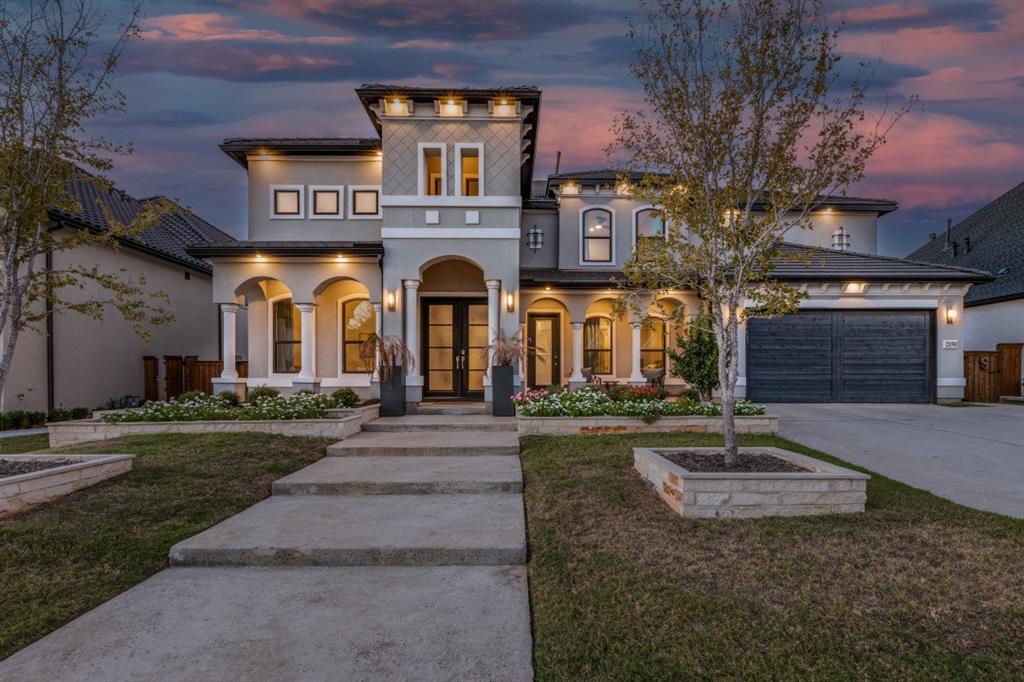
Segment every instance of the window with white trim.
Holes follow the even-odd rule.
[[[376,317],[374,309],[369,300],[364,298],[355,298],[342,302],[342,372],[347,373],[369,373],[372,368],[372,359],[363,352],[365,343],[376,330]]]
[[[480,196],[484,194],[483,185],[483,143],[456,143],[456,173],[458,177],[458,195],[463,196]]]
[[[309,217],[316,219],[339,219],[343,217],[343,186],[309,186],[310,200]]]
[[[665,368],[667,329],[666,321],[662,318],[652,317],[649,322],[641,327],[641,364],[643,371],[653,371]]]
[[[362,185],[349,186],[349,219],[376,219],[381,217],[380,204],[380,186]]]
[[[418,166],[419,176],[419,194],[427,196],[443,196],[447,193],[446,172],[446,145],[442,143],[419,143],[419,161]]]
[[[584,326],[584,368],[588,368],[594,375],[611,375],[613,371],[612,363],[613,341],[613,320],[607,317],[591,317],[586,320]]]
[[[276,219],[304,219],[304,187],[300,185],[270,185],[270,217]]]
[[[301,368],[301,315],[299,309],[293,303],[291,298],[282,298],[273,302],[272,317],[273,373],[297,373]]]
[[[582,237],[582,261],[587,262],[601,262],[610,263],[613,259],[613,220],[611,211],[603,208],[591,208],[583,211],[581,221]]]
[[[641,239],[650,238],[664,238],[666,234],[665,223],[662,213],[658,210],[653,208],[640,209],[635,213],[634,222],[634,243],[639,243]]]

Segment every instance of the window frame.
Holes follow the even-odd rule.
[[[644,370],[644,364],[643,359],[644,353],[651,353],[660,351],[662,363],[661,369],[665,369],[667,376],[668,362],[667,352],[668,346],[669,324],[667,319],[659,315],[650,315],[651,320],[659,322],[662,326],[662,332],[660,336],[661,348],[645,348],[643,344],[643,338],[641,335],[641,370]]]
[[[308,214],[310,219],[325,220],[339,220],[344,219],[345,215],[344,194],[344,185],[312,185],[308,187],[308,203],[309,201]],[[337,194],[338,200],[338,213],[318,213],[316,210],[316,195],[321,192],[333,192]]]
[[[582,207],[579,212],[579,265],[586,266],[614,266],[616,262],[616,217],[615,210],[609,205],[588,205]],[[586,220],[586,213],[597,210],[606,211],[610,216],[610,234],[607,238],[609,242],[609,260],[591,260],[586,258]],[[604,237],[591,237],[588,239],[607,239]]]
[[[381,185],[350,185],[348,189],[348,218],[352,220],[381,219]],[[368,192],[371,191],[376,192],[377,198],[377,212],[374,214],[356,213],[355,210],[356,205],[355,196],[357,192]]]
[[[456,196],[479,197],[485,196],[485,184],[484,180],[485,174],[484,143],[480,142],[476,143],[455,143],[455,159]],[[463,156],[462,151],[465,149],[474,149],[477,151],[478,165],[478,193],[475,195],[464,194],[463,190],[462,165]]]
[[[632,209],[632,245],[634,249],[639,242],[640,237],[638,233],[639,225],[639,215],[645,211],[661,211],[659,207],[649,204]],[[664,227],[664,232],[662,236],[664,239],[668,239],[669,226],[663,215],[662,220]],[[645,237],[643,238],[658,238],[656,237]]]
[[[305,185],[288,185],[274,184],[269,186],[269,218],[272,220],[301,220],[305,219]],[[277,192],[298,192],[297,213],[277,213]]]
[[[277,304],[285,300],[290,301],[293,308],[297,308],[292,295],[288,293],[268,299],[269,312],[268,317],[268,347],[269,351],[268,366],[268,376],[273,377],[290,377],[297,376],[301,370],[301,336],[302,332],[301,325],[301,311],[299,315],[299,325],[296,331],[299,339],[279,342],[276,338],[276,320],[275,309]],[[277,358],[276,352],[278,344],[290,344],[297,345],[299,350],[299,367],[294,371],[278,371],[276,362]]]
[[[337,373],[338,377],[364,375],[370,375],[370,370],[364,371],[350,372],[346,370],[345,358],[347,345],[353,344],[357,346],[363,342],[357,341],[347,341],[346,332],[348,328],[345,316],[345,306],[349,303],[370,302],[369,296],[357,293],[342,297],[338,299],[338,336],[339,340],[338,349],[338,369]],[[376,317],[378,308],[374,308],[374,332],[376,332],[377,322]],[[372,369],[372,359],[370,363]]]
[[[447,173],[447,144],[443,142],[419,142],[417,146],[418,153],[417,162],[417,184],[419,196],[448,196]],[[426,191],[426,180],[425,173],[426,165],[425,161],[426,157],[424,153],[428,150],[440,150],[441,180],[441,191],[439,195],[429,195]]]
[[[591,368],[594,376],[598,376],[612,378],[615,376],[615,322],[614,318],[608,315],[600,314],[592,314],[585,317],[583,332],[583,354],[581,368],[587,367],[587,361],[588,353],[608,353],[609,357],[609,366],[610,372],[606,373],[599,373],[592,365]],[[587,345],[587,326],[593,320],[604,320],[608,322],[609,326],[609,349],[589,348]]]

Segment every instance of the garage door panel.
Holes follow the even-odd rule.
[[[771,319],[751,319],[748,324],[748,393],[752,399],[765,402],[925,402],[930,398],[932,362],[930,311],[808,311]]]

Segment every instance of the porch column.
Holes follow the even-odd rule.
[[[375,316],[375,333],[378,340],[382,337],[382,303],[372,303]],[[379,383],[379,369],[380,361],[379,346],[375,346],[375,355],[373,361],[373,366],[371,376],[371,383]]]
[[[490,279],[485,282],[487,290],[488,310],[488,344],[494,343],[498,335],[500,310],[499,303],[501,281],[496,279]],[[491,381],[490,374],[490,368],[493,364],[493,352],[488,350],[487,363],[487,372],[485,373],[484,382],[485,386],[490,385]]]
[[[223,366],[220,378],[225,379],[237,379],[238,375],[236,367],[236,315],[239,308],[239,304],[220,304],[222,323],[222,354]]]
[[[315,376],[314,365],[315,323],[314,321],[315,304],[309,303],[297,303],[296,307],[300,310],[301,320],[301,366],[297,378],[308,383],[312,382]]]
[[[585,384],[586,380],[582,373],[583,351],[583,336],[584,322],[571,322],[573,332],[572,347],[572,372],[569,380],[571,388]]]
[[[641,341],[642,323],[638,321],[631,322],[632,330],[632,337],[631,350],[632,368],[629,383],[632,385],[638,385],[646,383],[645,377],[643,375],[641,361]]]
[[[405,343],[413,362],[413,367],[405,369],[407,384],[420,385],[419,379],[418,336],[417,314],[418,310],[417,301],[418,288],[420,284],[419,280],[407,279],[402,281],[405,289]]]

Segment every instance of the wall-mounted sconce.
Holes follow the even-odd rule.
[[[527,244],[531,251],[536,252],[542,248],[544,244],[544,235],[543,231],[539,226],[535,224],[528,230],[527,237]]]
[[[386,306],[389,311],[396,311],[396,295],[394,291],[388,291],[386,297]]]
[[[951,325],[955,324],[957,320],[958,316],[958,311],[956,307],[952,305],[947,304],[946,309],[946,322]]]
[[[515,312],[515,298],[513,293],[509,292],[506,295],[506,307],[508,312]]]

